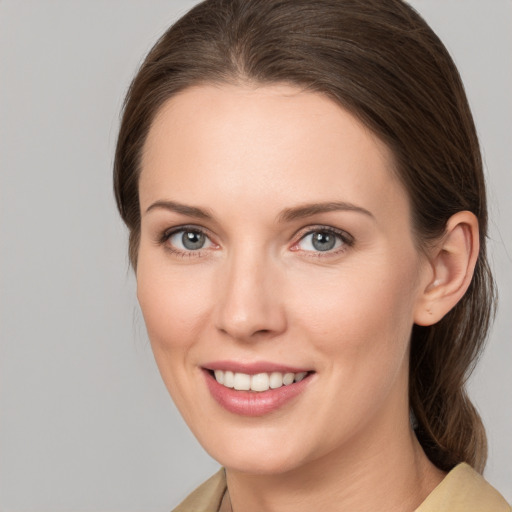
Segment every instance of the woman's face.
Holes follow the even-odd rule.
[[[257,86],[195,86],[168,100],[155,119],[144,148],[140,181],[141,233],[137,272],[138,296],[157,363],[168,390],[192,431],[210,454],[228,468],[261,473],[285,472],[329,455],[362,457],[408,431],[408,343],[420,297],[429,279],[429,265],[414,246],[408,197],[394,173],[392,158],[387,148],[351,115],[323,95],[284,85]]]

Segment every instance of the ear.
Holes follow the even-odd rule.
[[[474,214],[468,211],[461,211],[452,216],[447,223],[444,235],[429,252],[428,258],[430,265],[430,271],[427,278],[420,291],[420,296],[415,309],[414,322],[419,325],[427,326],[432,325],[440,320],[455,306],[465,293],[469,286],[473,275],[479,251],[479,235],[478,220]]]

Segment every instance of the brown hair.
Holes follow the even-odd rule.
[[[470,287],[457,306],[435,325],[427,327],[414,326],[411,341],[410,370],[410,403],[417,420],[416,434],[427,455],[440,469],[447,470],[464,460],[482,472],[486,458],[486,436],[481,420],[466,394],[465,383],[483,346],[493,312],[493,282],[486,258],[487,208],[481,157],[473,120],[458,72],[445,47],[420,16],[402,0],[207,0],[193,8],[164,34],[149,53],[132,83],[126,98],[114,163],[115,193],[119,210],[130,231],[130,260],[136,268],[140,226],[138,184],[140,156],[151,123],[162,104],[173,95],[191,85],[216,82],[290,83],[325,94],[355,115],[390,147],[395,157],[397,173],[408,191],[413,211],[413,224],[419,246],[424,247],[443,233],[448,219],[458,211],[469,210],[478,217],[480,229],[480,254]]]

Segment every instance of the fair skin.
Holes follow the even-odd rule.
[[[456,303],[469,284],[478,251],[477,222],[467,211],[451,218],[446,235],[426,253],[419,250],[412,233],[409,197],[393,171],[393,159],[387,147],[356,119],[325,96],[286,85],[259,86],[248,85],[194,86],[166,101],[153,122],[143,152],[140,181],[141,233],[137,267],[138,297],[160,373],[181,414],[205,449],[225,467],[233,511],[413,511],[445,475],[428,462],[409,424],[408,384],[409,337],[414,323],[428,325],[437,321]],[[228,409],[212,396],[211,387],[217,386],[208,365],[213,361],[228,361],[242,365],[273,363],[308,371],[299,393],[272,410],[247,415]]]

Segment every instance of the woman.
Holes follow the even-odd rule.
[[[115,159],[115,188],[119,209],[130,231],[130,257],[137,274],[138,296],[157,364],[170,394],[199,442],[225,467],[175,510],[422,510],[511,510],[502,497],[477,474],[485,465],[486,445],[484,428],[463,387],[468,373],[482,347],[492,314],[493,286],[486,258],[487,211],[481,160],[473,122],[458,73],[443,45],[416,13],[402,1],[214,0],[197,5],[162,36],[145,60],[127,95]]]

